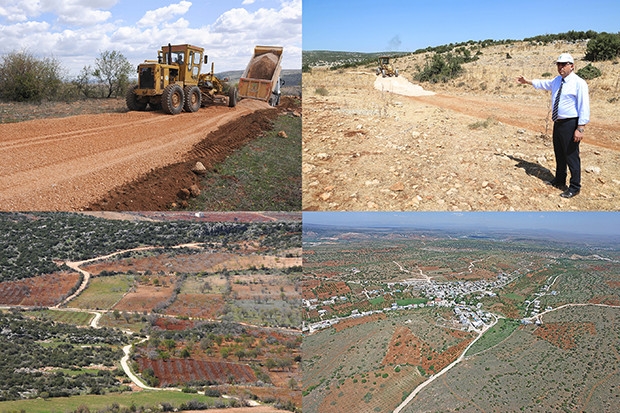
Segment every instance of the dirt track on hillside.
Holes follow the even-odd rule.
[[[160,112],[134,112],[76,116],[59,119],[45,119],[13,124],[0,124],[0,210],[80,210],[118,186],[131,182],[155,169],[178,161],[211,132],[228,123],[259,110],[270,108],[266,103],[254,100],[243,100],[234,108],[217,106],[204,108],[195,113],[185,113],[175,116],[166,115]]]
[[[552,126],[548,118],[549,96],[531,89],[514,87],[502,93],[464,92],[457,87],[439,89],[437,94],[429,96],[404,96],[377,88],[376,83],[384,81],[370,72],[320,71],[304,74],[303,173],[303,209],[307,211],[344,210],[508,211],[517,210],[618,210],[620,206],[620,130],[617,110],[613,104],[599,99],[592,102],[592,118],[580,148],[582,164],[582,190],[579,196],[570,200],[562,199],[558,190],[545,184],[555,173],[555,159],[551,138]],[[321,86],[328,90],[326,97],[315,93]]]

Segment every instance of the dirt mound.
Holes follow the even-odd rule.
[[[402,76],[398,77],[388,77],[384,78],[378,75],[374,83],[374,88],[378,90],[406,96],[426,96],[435,95],[434,92],[424,90],[420,85],[413,84]]]
[[[272,77],[277,66],[278,58],[274,53],[267,53],[255,57],[251,60],[248,71],[248,78],[257,79],[270,80]]]

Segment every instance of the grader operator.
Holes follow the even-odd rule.
[[[223,83],[213,74],[213,64],[209,73],[201,74],[202,63],[207,64],[208,60],[203,48],[186,44],[180,45],[169,45],[161,47],[158,53],[158,60],[147,60],[138,66],[138,85],[128,91],[126,98],[127,107],[131,110],[141,111],[146,109],[147,105],[156,110],[160,109],[169,114],[178,114],[182,111],[195,112],[201,107],[211,103],[227,102],[229,107],[235,107],[237,99],[237,90],[230,86],[228,96],[223,96],[224,88]]]

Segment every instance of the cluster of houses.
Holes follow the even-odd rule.
[[[442,282],[431,281],[417,286],[426,297],[434,297],[442,299],[455,299],[456,297],[479,293],[479,298],[485,296],[495,296],[496,294],[491,290],[501,289],[515,279],[517,275],[508,275],[500,272],[493,281],[484,279],[480,280],[472,281]]]

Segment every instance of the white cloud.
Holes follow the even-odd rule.
[[[255,3],[255,0],[243,0],[242,5],[247,5]]]
[[[186,13],[192,5],[192,3],[188,1],[181,1],[180,3],[171,5],[154,10],[147,11],[143,17],[136,23],[140,27],[156,26],[178,15],[182,15]]]
[[[123,2],[114,7],[118,0],[23,0],[20,17],[13,0],[0,0],[0,55],[14,51],[25,50],[39,57],[53,57],[59,60],[70,76],[76,76],[85,65],[92,65],[101,52],[107,50],[119,50],[134,66],[146,59],[156,59],[159,47],[169,43],[188,43],[203,47],[218,71],[244,69],[252,54],[255,45],[284,46],[283,68],[301,68],[301,0],[280,0],[277,6],[250,11],[241,7],[228,10],[218,16],[200,12],[202,17],[198,20],[195,13],[187,13],[192,5],[190,1],[179,1],[162,8],[146,11],[146,1],[143,7],[144,13],[131,22],[123,12]],[[197,10],[209,9],[201,3],[195,3]]]

